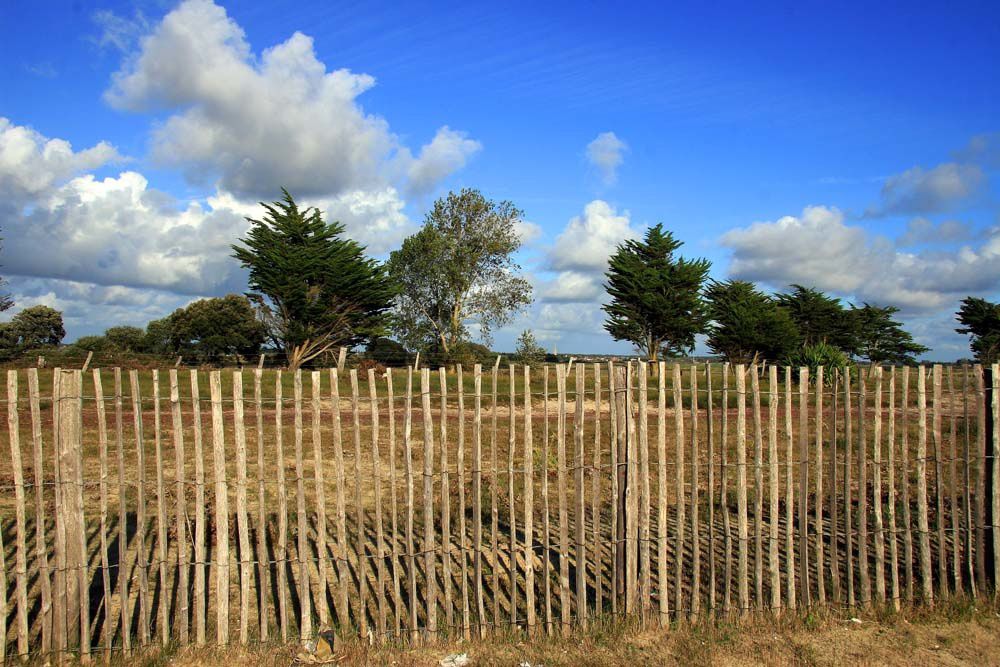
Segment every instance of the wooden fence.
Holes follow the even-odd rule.
[[[810,607],[929,604],[946,595],[992,595],[999,535],[989,524],[1000,512],[997,484],[1000,440],[986,425],[1000,416],[995,383],[989,406],[980,367],[853,368],[846,372],[757,366],[580,363],[560,366],[387,371],[231,371],[11,370],[6,377],[8,457],[0,465],[2,523],[0,553],[0,653],[4,659],[51,653],[105,654],[172,642],[200,644],[305,639],[326,628],[378,642],[506,633],[565,633],[592,620],[626,615],[656,626],[687,617]]]

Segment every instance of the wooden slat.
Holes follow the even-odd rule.
[[[7,422],[14,490],[15,508],[16,546],[15,565],[16,589],[15,596],[17,607],[16,629],[18,654],[24,656],[28,651],[27,555],[25,485],[22,463],[19,427],[17,370],[7,370]],[[104,419],[102,396],[98,414],[99,422],[98,426],[101,449],[101,499],[102,577],[105,581],[105,608],[110,595],[110,583],[108,579],[106,523],[107,434]],[[6,644],[6,626],[0,636],[0,643]],[[0,599],[6,604],[7,598],[5,589]],[[105,633],[105,646],[109,646],[107,633]]]
[[[289,619],[291,611],[288,588],[288,516],[283,428],[283,414],[284,408],[283,397],[282,372],[279,368],[275,373],[274,397],[275,401],[275,420],[274,435],[276,488],[278,520],[275,551],[278,593],[278,622],[280,635],[283,642],[287,642]]]
[[[439,370],[440,386],[440,401],[441,409],[439,423],[440,428],[441,502],[440,516],[442,537],[440,550],[442,566],[443,602],[447,629],[450,633],[454,627],[454,612],[453,583],[451,571],[451,565],[453,554],[453,545],[451,525],[451,496],[447,424],[448,420],[448,397],[446,369],[442,366]],[[514,554],[512,549],[511,558],[513,564]]]
[[[552,578],[550,570],[551,554],[551,525],[549,491],[549,459],[550,433],[549,424],[550,420],[549,391],[549,365],[543,368],[543,409],[544,413],[542,457],[542,480],[543,550],[544,557],[542,560],[544,569],[543,586],[544,608],[544,622],[546,634],[551,636],[553,632],[552,599]],[[481,529],[480,536],[476,538],[478,544],[481,537]],[[477,546],[477,557],[479,552]],[[477,389],[477,398],[479,393]]]
[[[36,368],[29,368],[27,372],[29,405],[31,424],[34,482],[35,524],[35,558],[37,562],[40,584],[40,593],[41,649],[44,654],[52,650],[52,592],[48,553],[44,488],[44,463],[38,373]],[[117,433],[117,445],[120,459],[122,455],[121,418],[121,387],[120,370],[116,369],[115,378]],[[120,531],[125,530],[124,511],[124,494],[120,493],[121,516],[119,526]],[[124,563],[124,541],[119,539],[119,563]],[[118,590],[123,590],[124,568],[120,566]],[[130,646],[130,639],[123,639],[123,647],[127,650]],[[123,623],[126,605],[122,604]],[[119,489],[125,486],[120,478]]]
[[[894,609],[899,610],[901,597],[898,564],[898,540],[896,507],[897,503],[896,478],[896,458],[895,454],[896,444],[896,367],[890,367],[888,386],[888,423],[887,446],[888,460],[887,464],[888,482],[888,500],[887,505],[889,526],[888,531],[890,541],[889,546],[891,593],[892,602]]]
[[[154,447],[156,471],[157,511],[156,523],[157,531],[157,550],[159,585],[158,605],[156,625],[160,633],[161,643],[165,646],[170,640],[167,601],[167,520],[164,473],[164,462],[162,452],[161,413],[161,396],[158,372],[155,368],[152,372],[154,417]]]
[[[869,572],[868,488],[868,454],[867,423],[868,419],[867,390],[868,378],[863,372],[859,374],[858,445],[858,548],[860,595],[860,601],[865,606],[869,606],[871,601],[871,582]]]
[[[992,373],[993,385],[992,389],[993,431],[992,453],[993,457],[992,470],[986,472],[993,475],[993,497],[989,500],[992,504],[992,515],[994,524],[992,531],[994,554],[993,563],[994,567],[993,576],[994,582],[1000,582],[1000,559],[995,556],[1000,553],[1000,530],[996,525],[997,519],[1000,515],[1000,467],[1000,428],[996,428],[1000,421],[1000,364],[994,363],[992,367]]]
[[[600,363],[595,362],[592,367],[594,378],[594,402],[595,406],[594,435],[593,468],[591,476],[591,516],[593,537],[591,548],[594,558],[595,617],[604,613],[603,592],[603,550],[601,506],[601,479],[603,444],[602,439],[602,371]]]
[[[725,554],[723,611],[727,614],[731,611],[732,587],[732,571],[733,557],[731,515],[728,493],[729,489],[729,470],[730,466],[728,457],[729,439],[728,417],[729,413],[729,383],[730,363],[724,362],[722,370],[722,386],[721,399],[723,407],[721,421],[721,452],[720,462],[721,470],[720,491],[723,513],[723,528],[724,532],[723,549]]]
[[[560,556],[559,565],[561,631],[564,636],[569,633],[571,608],[569,570],[569,538],[567,501],[566,428],[566,367],[561,364],[556,367],[558,402],[557,440],[557,493],[558,499]]]
[[[791,610],[795,610],[797,605],[795,547],[794,536],[794,514],[795,510],[794,493],[794,451],[792,373],[792,368],[786,365],[784,376],[785,391],[784,400],[784,422],[786,439],[785,468],[786,475],[785,484],[785,503],[786,517],[785,528],[786,538],[785,542],[786,564],[786,599],[787,607]]]
[[[679,619],[685,607],[683,600],[683,562],[685,531],[685,475],[684,471],[685,449],[684,418],[682,375],[680,365],[675,363],[672,370],[674,419],[675,425],[675,492],[676,514],[675,551],[675,580],[674,584],[675,600],[674,607]]]
[[[754,590],[754,604],[758,607],[764,607],[763,581],[764,577],[763,568],[764,555],[763,550],[763,446],[761,402],[759,379],[759,369],[755,362],[750,367],[753,419],[754,462],[753,466],[754,480],[754,523],[753,527],[754,535],[754,568],[753,572]]]
[[[748,570],[748,541],[749,537],[748,522],[747,491],[746,428],[746,367],[740,364],[735,367],[737,403],[737,419],[736,432],[737,476],[736,480],[737,500],[738,569],[737,573],[739,609],[745,615],[750,609]]]
[[[229,643],[229,581],[230,577],[229,546],[229,511],[222,396],[221,371],[211,371],[210,376],[210,388],[212,420],[213,468],[215,484],[215,498],[214,537],[213,552],[215,556],[216,592],[216,628],[218,645],[223,646]]]
[[[499,532],[498,492],[499,484],[498,449],[497,440],[498,398],[498,368],[500,359],[499,354],[492,370],[490,445],[490,460],[491,466],[490,489],[491,519],[491,537],[490,541],[492,556],[491,564],[492,578],[493,603],[492,626],[495,633],[500,631],[503,626],[500,616],[501,608],[500,579]]]
[[[944,597],[948,591],[948,553],[945,535],[944,500],[944,471],[943,467],[944,447],[942,440],[942,368],[939,364],[935,364],[932,369],[933,377],[932,434],[933,439],[934,455],[935,482],[934,486],[935,500],[935,525],[937,536],[937,569],[939,596]]]
[[[148,580],[148,564],[146,546],[146,474],[145,451],[138,372],[130,369],[129,376],[132,403],[133,423],[137,454],[137,469],[138,467],[136,494],[137,501],[136,520],[137,529],[136,540],[137,547],[136,551],[137,567],[139,579],[138,585],[139,619],[139,641],[141,645],[149,644],[150,635],[150,618]],[[218,638],[220,644],[224,643],[221,633]],[[228,619],[228,606],[226,606],[227,617]],[[228,641],[228,633],[224,636]]]
[[[412,453],[412,391],[413,367],[408,367],[407,371],[404,422],[404,446],[406,486],[406,540],[408,587],[408,613],[410,636],[412,641],[417,641],[419,637],[417,608],[418,604],[416,570],[416,557],[414,545],[414,475]]]
[[[377,576],[376,598],[378,614],[378,623],[379,641],[384,642],[387,637],[387,612],[385,594],[386,578],[387,574],[385,565],[386,551],[383,515],[382,466],[379,445],[380,431],[377,386],[374,368],[369,368],[367,379],[369,387],[373,478],[373,489],[375,496],[376,566]]]
[[[669,627],[669,608],[667,550],[668,533],[667,526],[668,489],[667,484],[666,443],[666,363],[660,360],[657,364],[657,475],[658,479],[657,496],[658,519],[657,524],[657,594],[659,605],[659,623],[662,628]]]
[[[927,479],[927,428],[926,389],[926,370],[921,365],[918,369],[917,384],[918,429],[918,443],[916,457],[917,496],[919,555],[920,563],[922,600],[928,604],[932,604],[934,600],[931,570],[931,555],[928,512]]]
[[[648,392],[647,363],[641,360],[638,364],[638,437],[639,511],[638,519],[639,541],[639,568],[640,584],[639,599],[641,603],[640,612],[644,621],[648,616],[651,594],[650,571],[650,520],[649,516],[650,498],[648,451]],[[578,391],[580,383],[578,378]]]
[[[962,536],[960,530],[959,519],[957,463],[957,457],[956,408],[958,400],[955,392],[953,366],[948,366],[948,379],[949,447],[949,475],[950,497],[949,509],[952,540],[952,550],[951,557],[953,577],[953,582],[955,593],[961,595],[963,591],[961,556],[961,546]]]
[[[486,634],[485,598],[483,584],[483,537],[482,514],[482,469],[484,461],[482,451],[482,368],[480,364],[475,364],[473,369],[474,383],[473,444],[472,461],[473,542],[474,593],[479,637],[484,638]],[[546,504],[545,516],[547,521],[547,482],[544,483],[543,492]],[[546,524],[546,540],[548,535],[548,528]],[[548,557],[548,550],[546,546],[546,561]],[[545,600],[548,606],[548,594]],[[547,371],[545,378],[547,386]]]
[[[707,496],[709,535],[708,561],[708,605],[710,613],[714,614],[717,608],[717,558],[716,554],[717,540],[717,529],[715,516],[716,506],[715,483],[715,427],[713,398],[712,369],[712,364],[708,361],[705,365],[706,391],[707,400],[706,404],[707,440],[708,447],[707,460]]]
[[[256,545],[258,616],[258,635],[261,641],[267,641],[269,637],[269,614],[271,590],[270,568],[267,544],[267,516],[265,485],[266,474],[264,434],[264,410],[262,398],[262,370],[259,365],[254,371],[254,406],[256,427],[257,461],[257,508]]]
[[[424,532],[423,549],[425,557],[425,588],[427,632],[430,637],[435,638],[437,631],[437,578],[435,564],[435,541],[433,480],[434,476],[434,440],[430,393],[430,370],[424,367],[421,371],[421,388],[424,450],[423,454],[424,468]]]
[[[311,387],[310,399],[311,441],[313,452],[313,474],[316,514],[316,543],[318,582],[318,589],[316,593],[316,609],[321,627],[328,627],[330,617],[327,600],[330,587],[330,568],[328,562],[328,526],[324,458],[322,438],[322,376],[320,371],[312,371],[310,375]]]
[[[809,447],[809,433],[808,424],[809,410],[808,403],[809,367],[799,367],[799,452],[798,456],[799,476],[798,550],[799,572],[800,585],[799,589],[801,606],[808,607],[811,603],[811,594],[808,545],[809,537],[808,511],[809,467],[808,451]]]
[[[909,404],[910,368],[905,366],[902,370],[902,387],[901,402],[902,406],[901,471],[902,481],[903,533],[905,588],[906,601],[912,602],[914,598],[913,551],[910,484],[909,439],[910,421],[909,423],[910,408]]]
[[[206,644],[207,587],[206,566],[207,568],[205,476],[199,375],[197,369],[191,369],[190,374],[195,473],[194,592],[194,606],[195,640],[198,645]],[[124,467],[121,452],[119,452],[119,466],[120,488],[124,486]],[[116,401],[120,396],[118,377],[116,368]],[[124,525],[124,500],[122,496],[122,521]],[[127,600],[127,595],[123,590],[123,598]],[[124,579],[119,579],[120,588]],[[117,404],[115,412],[119,412]]]
[[[236,493],[237,528],[239,544],[240,586],[240,644],[246,644],[249,638],[250,582],[252,575],[251,551],[249,531],[249,522],[247,502],[247,488],[248,484],[243,381],[242,370],[233,372],[232,385],[234,408],[234,432],[237,478]]]
[[[635,400],[633,393],[635,378],[634,365],[630,362],[625,365],[624,391],[624,404],[621,412],[626,421],[622,429],[625,439],[622,449],[626,452],[626,464],[627,478],[625,498],[626,503],[625,520],[627,533],[626,574],[627,583],[626,590],[626,612],[635,613],[642,602],[639,598],[639,547],[638,543],[639,535],[638,521],[639,509],[639,471],[635,420],[632,416],[635,411],[633,407]]]
[[[517,567],[517,549],[516,542],[517,528],[514,467],[516,447],[516,421],[515,416],[516,394],[516,381],[513,364],[508,364],[509,373],[508,432],[507,465],[508,529],[508,570],[510,625],[511,630],[515,630],[518,626],[517,608],[518,604]],[[443,449],[446,444],[442,441]]]
[[[391,572],[393,588],[393,638],[400,638],[404,610],[401,591],[400,555],[399,550],[399,512],[397,492],[397,449],[395,403],[392,368],[387,368],[385,374],[387,389],[387,409],[389,440],[389,471],[391,526],[392,535],[391,554]],[[461,460],[463,449],[463,440],[460,433],[459,444],[459,457]],[[461,369],[459,365],[459,386],[461,387]],[[459,498],[464,498],[461,488]],[[464,509],[464,502],[460,500],[460,504]],[[342,589],[347,593],[341,582]]]
[[[873,368],[875,384],[873,441],[873,468],[872,466],[875,564],[875,575],[876,595],[880,603],[884,603],[886,599],[885,566],[885,543],[883,513],[882,509],[884,501],[882,490],[882,415],[883,411],[882,398],[882,369],[879,365]]]
[[[339,381],[339,371],[335,369],[329,369],[328,376],[331,395],[332,435],[334,451],[334,472],[336,484],[335,499],[336,524],[338,611],[342,626],[346,628],[351,625],[350,596],[351,581],[350,566],[348,555],[346,516],[346,476],[343,445]]]
[[[839,421],[839,409],[841,374],[840,370],[835,369],[831,391],[832,404],[830,413],[832,424],[832,445],[830,449],[829,476],[829,492],[828,501],[830,517],[830,540],[831,550],[829,563],[832,601],[838,604],[842,603],[841,576],[841,560],[839,514],[838,491],[838,477]]]
[[[986,422],[987,410],[992,406],[987,406],[985,398],[984,368],[978,364],[973,368],[976,381],[977,433],[975,458],[977,462],[975,518],[976,528],[975,536],[976,546],[976,580],[979,589],[985,591],[987,587],[985,558],[986,552],[985,527],[985,491],[986,463],[985,457],[987,444],[986,439]]]
[[[524,478],[523,482],[525,589],[526,625],[529,638],[536,635],[536,612],[534,565],[535,558],[534,541],[534,483],[533,474],[535,465],[533,435],[533,411],[530,367],[525,365],[523,369],[524,432]],[[463,596],[466,600],[463,627],[467,626],[467,597],[464,593],[465,588],[464,547],[464,498],[461,494],[461,488],[464,483],[464,475],[460,469],[460,503],[463,564]],[[459,374],[460,401],[459,406],[459,415],[464,410],[461,401],[461,377]],[[600,591],[599,570],[599,559],[595,571],[597,575],[597,587]],[[595,512],[595,527],[598,519]],[[597,429],[600,422],[598,412]],[[599,366],[597,380],[599,384]],[[599,391],[597,400],[599,406]]]
[[[53,370],[51,394],[52,400],[53,447],[54,495],[54,556],[55,568],[53,573],[54,587],[53,623],[54,650],[65,651],[69,649],[68,617],[70,606],[67,587],[66,530],[63,509],[63,488],[60,458],[60,373],[58,368]]]
[[[575,533],[576,599],[577,624],[582,628],[587,628],[586,559],[584,463],[584,396],[586,364],[581,363],[576,366],[576,379],[574,429],[575,454],[574,459],[574,486],[575,496],[574,511]]]
[[[845,573],[848,607],[854,607],[856,603],[854,564],[854,525],[852,519],[853,514],[852,485],[853,447],[854,443],[852,426],[853,400],[851,389],[851,368],[844,368],[844,406],[845,428],[844,481],[844,513],[846,562]]]
[[[816,435],[815,444],[815,496],[814,519],[816,536],[815,543],[816,583],[817,600],[819,604],[826,604],[826,589],[824,567],[824,553],[823,506],[824,484],[823,474],[824,464],[824,408],[823,404],[824,380],[824,367],[818,365],[816,375],[815,404],[815,429]]]
[[[770,601],[772,609],[780,613],[781,607],[781,591],[779,553],[779,496],[778,445],[778,383],[777,366],[770,364],[768,368],[769,375],[768,389],[769,409],[768,432],[768,458],[769,506],[769,566],[771,597]]]
[[[963,401],[964,460],[963,464],[964,514],[965,556],[970,592],[974,597],[977,593],[975,560],[974,555],[974,531],[972,501],[973,493],[971,470],[973,456],[971,430],[969,395],[970,379],[969,366],[965,364],[963,372],[963,385],[962,389]]]
[[[299,625],[300,640],[310,639],[312,635],[312,623],[310,579],[308,564],[308,542],[307,519],[305,500],[305,482],[303,440],[303,404],[302,369],[295,369],[293,381],[293,413],[296,483],[297,548],[298,562],[298,585],[300,614]]]
[[[356,621],[362,638],[367,638],[369,633],[368,618],[368,595],[367,558],[366,547],[367,541],[364,506],[362,500],[363,479],[361,469],[362,451],[361,444],[360,401],[357,369],[351,369],[349,373],[351,390],[352,434],[354,449],[353,474],[354,478],[355,540],[354,550],[357,562],[357,578],[358,584],[356,612]],[[423,395],[429,399],[428,389],[425,385],[422,389]],[[425,412],[430,410],[426,407]]]
[[[690,369],[691,425],[691,509],[692,573],[691,614],[693,620],[701,611],[701,529],[699,509],[700,464],[699,435],[698,367],[693,364]]]
[[[609,469],[611,494],[611,537],[612,543],[611,566],[611,614],[618,614],[619,601],[624,599],[624,558],[625,554],[624,533],[624,524],[620,519],[620,506],[624,497],[620,486],[620,479],[624,474],[624,468],[620,466],[623,456],[620,450],[620,417],[618,407],[621,387],[624,383],[624,370],[609,361],[608,366],[609,381],[610,443],[610,465]],[[666,596],[666,580],[660,579],[660,596]],[[621,373],[621,382],[617,379]]]
[[[179,388],[178,374],[176,369],[169,369],[169,397],[171,413],[171,429],[174,449],[175,467],[175,537],[177,544],[177,605],[174,622],[177,626],[178,641],[183,645],[189,643],[189,551],[186,524],[186,503],[185,450]],[[99,371],[95,368],[95,387],[99,382]]]

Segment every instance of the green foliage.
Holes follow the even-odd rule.
[[[131,348],[116,346],[119,351],[135,351],[139,349],[156,354],[174,354],[191,357],[203,362],[220,359],[228,356],[247,357],[258,353],[265,339],[264,327],[256,316],[256,312],[247,297],[231,294],[224,297],[199,300],[173,312],[168,317],[150,322],[145,333],[140,341],[132,341],[139,347]],[[132,338],[131,332],[126,332],[125,343]],[[116,327],[116,329],[127,329],[131,327]]]
[[[820,342],[799,349],[790,355],[785,363],[793,368],[806,367],[810,368],[810,381],[816,378],[816,371],[819,366],[823,366],[825,374],[829,375],[835,370],[843,371],[848,365],[848,359],[845,353],[832,345],[824,342]]]
[[[901,324],[893,319],[893,315],[900,310],[894,306],[879,307],[865,303],[862,308],[855,308],[850,311],[850,315],[854,321],[855,342],[855,352],[873,364],[915,364],[915,356],[930,351],[926,346],[915,343],[911,334],[902,329]]]
[[[145,350],[146,339],[146,335],[142,328],[132,326],[122,325],[108,328],[105,332],[103,336],[114,349],[124,352],[141,352]]]
[[[404,346],[398,342],[389,338],[383,337],[378,337],[370,340],[366,348],[366,352],[371,359],[386,366],[397,366],[406,364],[410,355]]]
[[[849,354],[853,354],[857,346],[854,320],[838,299],[829,296],[818,290],[795,284],[791,286],[793,291],[787,294],[779,294],[775,297],[780,307],[789,314],[799,333],[801,346],[807,347],[822,343],[827,343]]]
[[[405,240],[400,249],[391,253],[387,266],[391,280],[401,288],[395,309],[394,327],[401,341],[409,348],[429,351],[436,348],[446,356],[469,339],[469,323],[474,322],[483,341],[489,343],[493,329],[509,322],[513,315],[531,303],[531,286],[519,273],[520,267],[512,257],[522,244],[515,228],[524,216],[510,201],[496,202],[486,199],[478,190],[464,189],[436,201],[419,231]]]
[[[701,296],[701,290],[711,264],[707,259],[689,260],[675,256],[675,252],[682,244],[659,224],[648,230],[642,241],[631,240],[619,245],[616,252],[610,259],[606,288],[612,301],[602,308],[609,315],[604,327],[615,339],[631,342],[651,360],[656,360],[660,354],[677,355],[693,349],[696,335],[704,331],[708,321],[705,303]]]
[[[71,346],[80,350],[100,353],[118,350],[105,335],[89,335],[78,338]]]
[[[746,281],[733,280],[721,282],[714,281],[709,284],[705,294],[708,304],[708,312],[711,322],[708,328],[707,344],[712,353],[724,356],[730,363],[751,363],[763,359],[774,361],[784,358],[798,346],[798,331],[787,311],[779,307],[774,299],[757,289],[754,284]]]
[[[519,362],[525,365],[534,365],[543,362],[547,353],[544,347],[538,344],[532,331],[526,330],[521,333],[516,342],[514,357]]]
[[[23,349],[32,349],[58,346],[65,336],[65,331],[61,312],[45,305],[38,305],[23,309],[10,320],[11,333],[16,340],[16,345]]]
[[[267,212],[263,220],[247,219],[251,226],[241,245],[233,246],[234,256],[249,273],[250,297],[258,308],[267,327],[268,335],[277,347],[286,354],[290,367],[295,368],[337,346],[351,346],[382,334],[395,291],[382,266],[365,255],[363,246],[343,236],[344,228],[339,222],[326,223],[316,208],[300,210],[289,193],[283,190],[283,200],[263,205]]]
[[[1000,303],[993,303],[981,298],[967,297],[962,302],[956,317],[962,326],[956,329],[957,333],[968,334],[971,339],[970,347],[977,361],[983,364],[990,364],[1000,362]]]

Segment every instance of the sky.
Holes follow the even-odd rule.
[[[68,342],[117,324],[142,325],[196,299],[246,290],[246,274],[231,257],[230,247],[282,188],[343,224],[379,260],[419,227],[435,198],[462,187],[475,187],[494,200],[512,200],[524,213],[518,262],[533,286],[535,303],[495,335],[494,350],[512,350],[518,333],[530,328],[545,347],[571,353],[629,353],[603,330],[603,272],[617,245],[660,222],[682,242],[681,256],[710,258],[713,279],[752,279],[771,292],[797,283],[825,290],[851,304],[896,305],[906,326],[941,361],[970,356],[967,339],[955,332],[954,312],[964,296],[1000,299],[1000,15],[999,3],[345,3],[324,1],[40,2],[9,0],[0,6],[0,270],[19,309],[41,303],[64,311]]]

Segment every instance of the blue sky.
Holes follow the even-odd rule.
[[[342,221],[380,257],[418,226],[434,197],[463,186],[477,187],[494,199],[510,199],[525,211],[524,247],[518,259],[535,286],[536,305],[496,335],[495,347],[508,350],[520,329],[533,328],[547,346],[570,352],[629,351],[601,331],[601,273],[615,245],[660,221],[685,243],[683,254],[709,257],[714,278],[745,277],[777,290],[793,281],[813,285],[850,301],[900,305],[908,327],[943,360],[967,355],[967,341],[953,332],[956,303],[969,294],[1000,298],[1000,76],[1000,7],[996,3],[828,4],[538,4],[269,2],[5,3],[0,9],[0,119],[0,226],[4,235],[3,272],[20,307],[43,303],[65,310],[69,340],[123,321],[140,325],[198,297],[242,290],[246,280],[227,254],[257,200],[275,198],[281,185]]]

